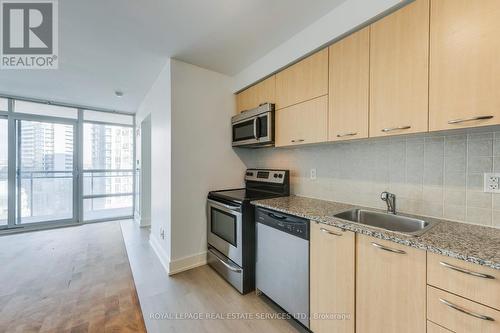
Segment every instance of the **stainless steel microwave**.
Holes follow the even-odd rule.
[[[232,117],[232,147],[249,147],[270,146],[274,146],[274,115],[275,105],[270,103],[265,103],[254,109],[246,111]]]

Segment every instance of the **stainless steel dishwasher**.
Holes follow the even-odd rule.
[[[309,221],[296,217],[261,208],[256,208],[256,237],[257,241],[256,252],[256,288],[276,303],[303,325],[309,328]]]

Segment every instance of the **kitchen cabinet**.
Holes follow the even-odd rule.
[[[374,137],[422,132],[428,131],[428,68],[429,46],[429,0],[417,0],[372,24],[370,34],[370,137]]]
[[[428,319],[453,332],[458,333],[496,333],[500,332],[500,312],[491,308],[471,301],[461,297],[433,287],[428,285],[427,294],[427,313]]]
[[[328,225],[311,222],[310,249],[310,297],[311,329],[314,333],[333,332],[346,333],[350,332],[354,333],[355,317],[355,233],[346,231]],[[319,314],[338,314],[339,318],[320,318]],[[345,313],[345,317],[340,316]]]
[[[427,253],[427,282],[428,284],[447,291],[486,305],[495,309],[500,310],[500,271],[460,260],[432,253]]]
[[[244,90],[236,95],[237,113],[247,110],[255,108],[264,103],[275,103],[275,77],[274,75]]]
[[[341,40],[330,46],[329,53],[329,141],[355,139],[368,137],[369,79],[369,43],[370,33],[369,26]]]
[[[430,321],[427,321],[427,333],[454,333],[450,331]]]
[[[420,333],[426,331],[426,251],[358,234],[356,248],[357,252],[356,299],[356,333],[391,333],[411,332]]]
[[[438,0],[431,3],[430,60],[430,130],[439,130],[500,124],[500,94],[498,93],[500,85],[500,2],[496,0],[471,1],[467,0]]]
[[[327,120],[328,116],[328,97],[326,95],[276,111],[275,138],[275,145],[278,147],[315,143],[327,141],[328,124]]]
[[[276,74],[276,108],[280,109],[328,94],[328,48],[325,48]]]

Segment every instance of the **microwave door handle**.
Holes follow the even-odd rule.
[[[254,130],[254,137],[257,141],[259,139],[260,135],[260,119],[261,118],[258,117],[254,118],[253,128]]]

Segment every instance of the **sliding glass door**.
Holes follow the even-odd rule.
[[[8,223],[8,122],[7,118],[0,116],[0,229],[6,227]]]
[[[29,224],[49,222],[75,222],[74,204],[76,200],[75,181],[76,173],[74,159],[75,123],[62,123],[47,121],[17,120],[17,172],[16,183],[17,205],[16,224]]]

